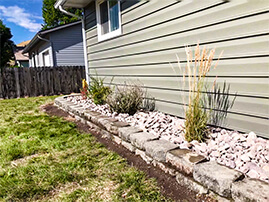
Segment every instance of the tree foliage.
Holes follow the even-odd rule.
[[[6,67],[8,62],[14,57],[13,48],[14,44],[12,40],[11,41],[12,35],[10,29],[3,24],[2,20],[0,20],[0,68],[5,67]]]
[[[65,24],[79,20],[75,17],[72,17],[63,13],[57,9],[54,8],[54,4],[56,3],[56,0],[43,0],[42,14],[44,23],[42,26],[44,28],[42,28],[43,30],[47,29],[60,25]],[[81,9],[66,9],[70,12],[80,16],[82,13]]]

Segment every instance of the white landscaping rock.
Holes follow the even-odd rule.
[[[209,159],[214,160],[235,169],[243,172],[246,174],[250,170],[245,164],[251,162],[262,169],[264,165],[269,163],[269,140],[259,137],[253,132],[242,134],[235,131],[230,131],[223,129],[213,128],[209,135],[210,139],[205,143],[200,143],[196,141],[189,143],[184,138],[184,127],[185,120],[165,114],[161,112],[146,112],[140,111],[133,115],[112,113],[109,109],[109,105],[96,105],[89,99],[83,100],[81,96],[68,96],[65,98],[58,98],[54,101],[60,105],[62,101],[74,105],[79,105],[86,109],[84,112],[88,110],[100,113],[105,116],[108,116],[122,122],[127,122],[132,126],[140,128],[145,132],[149,133],[158,138],[169,141],[183,149],[191,149],[192,151],[202,155]],[[255,170],[258,172],[259,178],[267,182],[268,181],[263,172]],[[77,107],[73,106],[73,111],[77,114]],[[250,176],[256,176],[252,171]],[[88,116],[88,112],[83,115]],[[116,134],[117,130],[113,133]],[[91,121],[95,122],[95,119]]]

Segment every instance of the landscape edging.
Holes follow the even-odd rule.
[[[141,141],[144,145],[138,147],[133,138],[139,138],[138,133],[142,133],[140,128],[133,127],[126,123],[118,121],[110,117],[105,116],[97,112],[94,112],[66,100],[67,96],[63,96],[55,99],[55,105],[73,116],[78,120],[88,125],[95,132],[103,137],[108,138],[123,146],[143,159],[146,163],[150,163],[157,166],[165,172],[175,177],[180,185],[186,186],[192,190],[201,194],[210,193],[214,192],[214,197],[221,201],[227,199],[238,200],[242,199],[242,201],[247,199],[251,201],[260,201],[269,199],[269,197],[265,190],[269,187],[267,183],[254,179],[252,181],[257,181],[257,185],[262,184],[260,193],[265,193],[264,196],[260,196],[258,189],[256,194],[248,195],[243,193],[239,196],[234,194],[233,187],[241,181],[243,182],[249,178],[244,179],[244,174],[216,163],[215,166],[219,167],[223,172],[228,171],[227,174],[222,172],[222,178],[218,178],[218,169],[216,169],[216,175],[212,175],[206,176],[207,174],[200,171],[199,167],[207,166],[206,162],[208,162],[205,158],[191,151],[186,151],[175,146],[174,147],[170,141],[148,138],[150,139]],[[160,147],[155,147],[157,142],[161,143]],[[133,135],[132,142],[129,137]],[[76,95],[68,95],[72,97]],[[144,136],[147,132],[143,132]]]

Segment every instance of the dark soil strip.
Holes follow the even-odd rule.
[[[75,122],[78,128],[81,132],[90,133],[95,136],[97,140],[108,148],[108,149],[117,153],[121,156],[126,159],[129,165],[133,166],[146,173],[148,177],[152,177],[156,179],[163,195],[176,201],[191,201],[189,202],[198,201],[214,201],[210,197],[203,195],[198,195],[194,192],[190,190],[185,187],[181,186],[177,183],[175,178],[168,174],[163,172],[160,168],[149,165],[139,156],[137,156],[121,145],[118,144],[111,140],[106,138],[102,138],[98,135],[89,129],[88,125],[84,124],[73,119],[73,122]],[[44,111],[48,114],[52,116],[56,116],[66,118],[71,116],[66,112],[51,104],[50,104],[43,107]]]

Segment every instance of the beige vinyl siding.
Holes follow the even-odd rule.
[[[225,81],[231,85],[231,97],[237,94],[236,102],[228,115],[227,123],[229,128],[245,132],[253,131],[262,136],[269,138],[269,123],[268,119],[269,107],[269,2],[261,0],[242,0],[222,1],[210,0],[202,1],[198,0],[166,1],[138,1],[127,6],[126,2],[122,1],[122,25],[123,35],[98,43],[95,16],[95,3],[90,4],[86,11],[88,26],[86,31],[87,41],[88,60],[91,74],[94,75],[96,71],[100,77],[104,77],[108,85],[113,77],[113,84],[124,84],[125,81],[138,80],[143,84],[148,93],[156,98],[157,109],[166,113],[184,117],[184,111],[183,107],[187,99],[187,87],[183,88],[182,76],[178,70],[176,53],[181,61],[181,66],[184,67],[186,62],[185,45],[194,47],[198,41],[203,46],[210,48],[216,48],[216,60],[219,53],[224,51],[217,68],[211,72],[208,78],[209,85],[213,83],[217,75],[219,84]]]

